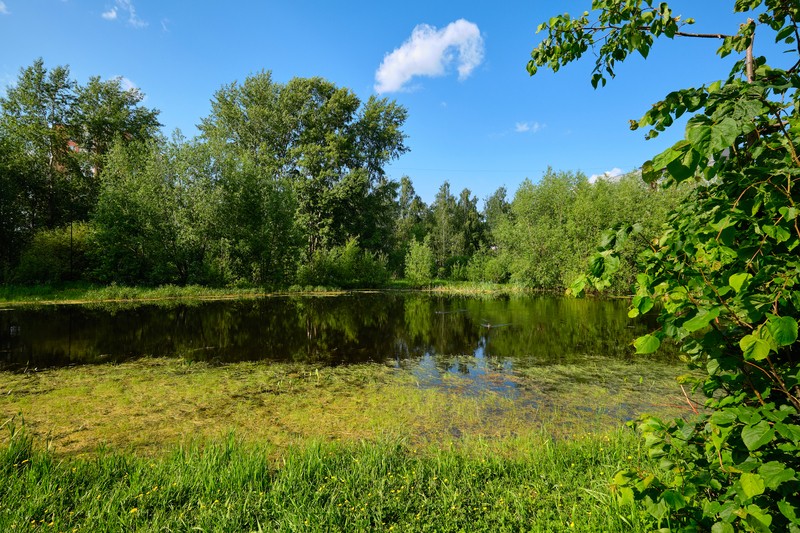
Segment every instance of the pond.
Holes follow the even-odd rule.
[[[540,295],[500,297],[461,297],[399,292],[395,293],[359,293],[319,297],[274,297],[254,300],[169,302],[159,304],[22,306],[0,311],[0,416],[5,420],[21,413],[34,434],[44,436],[63,451],[82,453],[107,445],[150,449],[191,438],[204,438],[230,431],[282,445],[305,439],[350,439],[398,437],[412,443],[469,438],[511,438],[543,429],[551,435],[571,435],[609,429],[645,413],[681,416],[689,411],[686,394],[674,380],[683,368],[674,353],[644,357],[634,355],[631,340],[656,325],[628,318],[625,300],[579,300]]]
[[[126,361],[144,356],[169,357],[224,363],[261,360],[302,362],[335,365],[369,362],[403,361],[457,355],[493,358],[505,364],[524,366],[575,361],[587,355],[621,358],[631,358],[630,341],[654,325],[628,318],[626,300],[579,300],[548,296],[531,296],[476,298],[425,295],[416,293],[355,293],[337,296],[313,297],[277,297],[254,300],[175,302],[157,304],[61,305],[0,309],[0,369],[14,370]]]

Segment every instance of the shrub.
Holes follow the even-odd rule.
[[[91,264],[91,259],[95,245],[93,228],[89,223],[77,222],[70,225],[51,229],[44,229],[37,231],[30,244],[24,251],[14,275],[15,281],[25,284],[47,284],[78,280],[87,277]]]
[[[426,285],[430,284],[433,278],[434,264],[434,256],[428,240],[427,239],[422,243],[416,241],[412,242],[408,253],[406,257],[405,275],[412,284],[417,285]]]
[[[386,260],[383,256],[373,254],[360,248],[355,238],[348,241],[346,245],[316,252],[309,263],[300,267],[297,276],[297,284],[306,285],[346,288],[365,287],[375,287],[383,285],[388,281],[389,277]]]

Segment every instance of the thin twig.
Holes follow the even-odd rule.
[[[681,383],[680,387],[682,391],[687,402],[694,413],[694,414],[698,414],[698,412],[695,408],[692,402],[688,396],[683,385]]]

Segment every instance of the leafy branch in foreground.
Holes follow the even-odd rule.
[[[616,473],[612,486],[622,503],[636,502],[664,528],[682,531],[800,531],[800,416],[800,365],[798,361],[798,318],[800,314],[800,181],[798,87],[800,4],[778,0],[736,0],[735,12],[751,14],[733,35],[713,35],[723,41],[717,55],[745,52],[726,80],[670,93],[630,127],[650,127],[647,137],[651,139],[685,113],[694,114],[687,122],[685,138],[642,165],[643,180],[668,187],[691,179],[698,184],[687,200],[674,211],[662,234],[640,258],[641,268],[629,316],[658,312],[660,329],[633,342],[638,354],[654,352],[665,339],[678,343],[690,368],[707,372],[697,384],[707,396],[707,412],[691,422],[680,419],[667,423],[651,418],[638,424],[651,457],[660,459],[660,472],[631,469]],[[592,12],[575,19],[562,14],[539,27],[548,34],[534,51],[527,68],[532,75],[543,65],[555,70],[593,49],[598,57],[592,82],[596,86],[614,74],[614,65],[635,51],[646,57],[656,37],[710,37],[682,30],[693,21],[676,16],[665,2],[654,6],[652,1],[595,0]],[[590,271],[573,285],[571,292],[581,295],[587,286],[602,289],[617,266],[619,245],[636,231],[634,227],[620,227],[609,233],[590,262]],[[788,68],[769,67],[767,58],[752,56],[755,33],[790,47]]]

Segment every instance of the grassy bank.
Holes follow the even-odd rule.
[[[608,480],[621,466],[647,463],[634,435],[618,430],[608,435],[554,441],[544,434],[504,440],[505,454],[481,439],[462,441],[458,446],[416,448],[403,441],[344,443],[309,443],[289,448],[276,457],[271,444],[245,444],[232,436],[201,444],[177,447],[152,458],[130,453],[101,453],[95,457],[57,460],[47,451],[37,451],[23,432],[16,435],[0,453],[0,530],[5,531],[376,531],[645,531],[653,528],[633,509],[616,505]]]
[[[527,368],[511,375],[486,369],[479,377],[449,373],[426,375],[418,369],[374,364],[322,368],[303,364],[238,363],[221,366],[167,358],[19,373],[0,372],[0,455],[0,531],[521,531],[651,531],[636,509],[617,506],[609,480],[619,468],[649,464],[637,438],[621,422],[620,405],[637,405],[636,411],[681,415],[683,399],[673,383],[674,367],[653,362],[611,364],[608,360]],[[446,366],[459,366],[456,356]]]
[[[283,290],[270,290],[258,287],[231,287],[217,288],[194,285],[182,286],[170,285],[155,287],[114,285],[104,286],[76,283],[55,286],[45,285],[30,286],[0,285],[0,304],[15,304],[80,303],[126,301],[139,301],[181,299],[221,299],[250,298],[278,294],[338,294],[344,292],[340,289],[331,287],[293,286]],[[407,290],[424,291],[447,294],[477,295],[482,294],[520,294],[530,290],[519,286],[487,283],[457,282],[441,280],[425,287],[415,287],[403,279],[391,282],[381,290]]]
[[[266,293],[263,288],[213,288],[194,285],[184,286],[167,285],[158,287],[128,286],[114,285],[104,286],[77,283],[54,286],[47,285],[27,286],[5,285],[0,286],[0,303],[5,304],[36,303],[78,303],[112,301],[155,300],[186,298],[234,298],[257,297]]]

